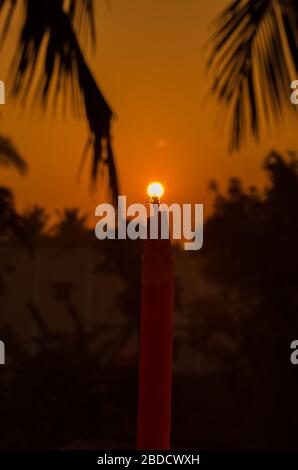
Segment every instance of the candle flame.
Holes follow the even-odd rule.
[[[147,193],[150,198],[150,200],[159,200],[163,196],[164,192],[164,187],[160,182],[156,182],[156,181],[150,183],[147,188]]]

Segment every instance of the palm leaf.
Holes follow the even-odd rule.
[[[232,150],[238,149],[246,134],[251,133],[258,139],[261,123],[275,123],[281,120],[286,105],[294,109],[290,104],[289,93],[291,78],[291,70],[297,70],[296,66],[298,57],[298,8],[294,1],[288,0],[236,0],[215,19],[214,26],[215,30],[211,37],[211,52],[208,64],[214,76],[213,80],[212,91],[220,101],[224,103],[230,110],[232,123],[230,145]]]
[[[89,31],[94,44],[95,40],[94,5],[93,0],[74,0],[67,2],[60,0],[25,0],[25,13],[18,47],[13,62],[14,81],[13,86],[13,94],[21,99],[25,103],[35,82],[39,85],[33,90],[35,98],[40,99],[44,110],[52,97],[54,106],[59,94],[64,101],[71,97],[72,109],[75,115],[80,115],[83,109],[89,125],[90,135],[87,140],[93,143],[93,154],[91,176],[93,183],[97,182],[99,176],[104,173],[99,170],[105,166],[108,170],[109,192],[112,198],[116,197],[119,191],[114,158],[112,148],[111,127],[113,116],[112,110],[103,95],[86,61],[78,40],[78,33]],[[37,63],[41,60],[42,66],[41,74],[37,77]]]
[[[12,143],[10,139],[0,135],[0,165],[7,166],[12,166],[16,168],[20,173],[25,173],[27,169],[27,165],[26,163]]]
[[[69,8],[69,16],[71,20],[74,29],[78,34],[82,34],[84,40],[90,36],[91,40],[93,46],[95,46],[96,40],[95,16],[94,7],[94,0],[71,0]]]
[[[7,13],[6,11],[6,15],[3,28],[1,33],[0,40],[0,45],[3,44],[7,34],[12,20],[16,5],[17,1],[18,0],[0,0],[0,14],[2,10],[6,3],[9,3],[9,7]]]

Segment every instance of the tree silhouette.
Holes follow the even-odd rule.
[[[276,152],[271,152],[265,160],[264,167],[269,177],[270,182],[267,188],[263,191],[252,188],[244,189],[241,181],[236,178],[230,180],[227,195],[217,193],[215,204],[215,211],[212,217],[207,221],[205,229],[207,243],[204,251],[210,258],[206,268],[212,275],[231,287],[237,286],[240,290],[251,296],[265,297],[271,299],[275,298],[280,294],[282,289],[289,291],[298,288],[296,277],[296,265],[298,261],[298,253],[296,241],[297,226],[296,209],[296,203],[298,196],[298,161],[295,153],[286,158]],[[278,289],[272,290],[273,285]]]
[[[271,123],[281,118],[286,104],[295,112],[296,108],[290,104],[290,96],[291,70],[297,75],[298,59],[298,4],[293,0],[234,0],[214,21],[214,31],[211,37],[212,50],[208,64],[211,68],[214,76],[212,90],[218,99],[230,108],[232,121],[231,140],[231,150],[237,149],[248,131],[258,138],[262,122]]]
[[[80,209],[76,208],[68,209],[67,208],[62,211],[57,211],[59,219],[57,223],[52,227],[51,232],[56,238],[62,242],[72,246],[75,244],[80,244],[87,239],[88,234],[88,230],[86,226],[88,214],[80,215]]]
[[[11,238],[20,238],[22,235],[22,227],[21,220],[16,211],[12,192],[8,188],[0,186],[0,241],[5,241]],[[17,169],[20,173],[24,173],[27,169],[27,164],[18,152],[11,141],[7,137],[0,135],[0,165],[7,167],[11,166]],[[4,284],[0,275],[0,292],[4,290]]]
[[[11,191],[8,188],[0,186],[0,239],[6,239],[12,236],[20,237],[22,232],[21,229],[21,222],[20,218],[17,214],[15,207],[13,195]],[[27,169],[27,165],[25,161],[19,153],[9,138],[0,135],[0,165],[7,167],[11,166],[21,173],[25,173]]]
[[[50,217],[44,208],[37,205],[35,205],[24,210],[21,215],[22,222],[24,235],[26,242],[33,252],[37,248],[38,244],[49,237],[47,226]]]
[[[12,89],[13,95],[18,96],[24,104],[36,82],[35,96],[40,98],[44,109],[50,100],[52,105],[56,109],[59,93],[64,100],[71,99],[72,107],[74,114],[80,116],[83,109],[89,125],[90,134],[82,158],[86,157],[89,147],[93,145],[93,155],[91,175],[94,184],[98,176],[105,175],[104,168],[108,169],[110,196],[115,197],[118,193],[118,183],[114,158],[112,149],[111,124],[113,113],[102,93],[86,61],[78,37],[83,36],[84,44],[90,36],[94,47],[96,40],[96,35],[94,17],[94,0],[73,0],[69,1],[59,0],[12,0],[1,0],[0,5],[0,12],[6,10],[6,19],[1,39],[3,43],[7,35],[16,6],[21,5],[24,11],[22,17],[21,33],[12,64],[14,76]],[[36,66],[41,63],[41,67]]]
[[[21,226],[19,217],[15,209],[14,199],[12,193],[9,189],[4,187],[0,187],[0,240],[6,240],[19,235],[21,231]]]
[[[272,151],[265,160],[264,167],[269,178],[269,183],[265,189],[261,191],[254,188],[245,189],[240,181],[234,178],[230,182],[227,194],[217,193],[214,213],[205,224],[205,235],[206,243],[202,252],[204,259],[204,272],[224,288],[231,289],[238,294],[237,328],[232,334],[241,348],[237,360],[241,367],[241,373],[246,373],[258,394],[255,399],[259,401],[259,410],[267,405],[269,399],[277,411],[267,418],[272,421],[272,438],[275,446],[296,445],[291,436],[294,432],[292,415],[295,405],[298,384],[296,374],[291,366],[289,354],[289,347],[298,330],[297,312],[298,302],[298,287],[297,268],[298,258],[297,235],[298,228],[296,203],[298,198],[298,159],[294,152],[286,157]],[[279,433],[278,429],[287,429],[287,434]],[[264,402],[260,401],[263,395]]]

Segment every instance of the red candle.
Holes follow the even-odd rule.
[[[139,390],[137,448],[143,450],[150,449],[165,450],[170,448],[171,402],[172,374],[172,358],[173,328],[172,324],[173,312],[173,269],[170,239],[162,240],[159,233],[159,239],[147,239],[144,243],[144,251],[142,263],[141,312],[140,345]],[[161,219],[159,213],[159,230]]]

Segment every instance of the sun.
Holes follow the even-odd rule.
[[[159,182],[153,181],[155,182],[151,182],[147,187],[147,193],[151,200],[156,198],[159,199],[163,196],[165,189],[164,191],[164,186]]]

